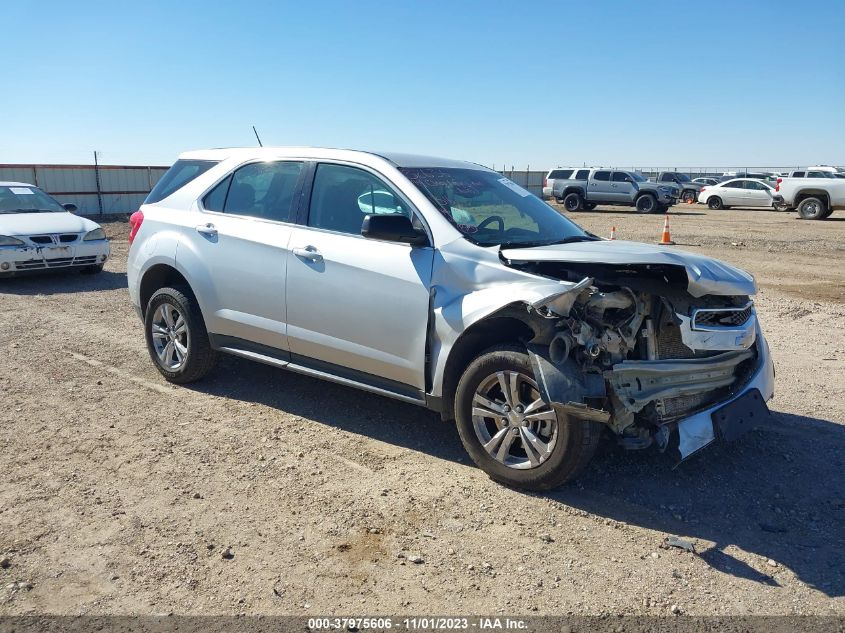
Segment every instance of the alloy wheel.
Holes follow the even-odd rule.
[[[168,302],[164,302],[157,307],[151,322],[151,333],[153,345],[158,361],[162,367],[170,371],[178,371],[185,363],[188,357],[189,335],[187,323],[179,308]]]
[[[536,383],[531,377],[516,371],[499,371],[485,378],[475,391],[472,403],[472,422],[477,437],[485,451],[494,459],[505,466],[516,469],[529,469],[538,467],[552,455],[558,436],[558,422],[555,412],[541,397]]]

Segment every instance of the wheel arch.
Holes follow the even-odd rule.
[[[442,406],[441,415],[444,420],[454,420],[454,398],[458,383],[467,365],[484,350],[498,344],[509,343],[525,344],[535,338],[540,332],[539,324],[533,323],[526,303],[518,302],[505,307],[473,323],[454,343],[449,350],[443,371],[442,386]]]
[[[141,278],[139,286],[139,297],[142,313],[146,313],[146,308],[152,296],[159,288],[179,286],[185,288],[190,291],[193,296],[196,297],[191,285],[182,273],[170,264],[164,263],[159,263],[152,266],[144,272]]]
[[[829,193],[822,189],[803,189],[794,196],[793,206],[797,208],[803,200],[813,197],[821,199],[829,209],[830,207],[830,200]]]

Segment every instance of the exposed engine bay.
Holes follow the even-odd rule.
[[[541,300],[529,306],[537,334],[527,345],[544,398],[558,413],[605,423],[628,449],[645,448],[656,442],[661,449],[666,449],[675,422],[724,400],[745,384],[756,366],[756,315],[749,295],[707,295],[694,298],[687,290],[684,269],[666,265],[584,265],[556,262],[519,263],[520,270],[575,283],[570,290]]]

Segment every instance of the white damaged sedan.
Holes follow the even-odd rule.
[[[0,182],[0,277],[10,276],[31,271],[74,268],[86,273],[100,273],[110,254],[110,245],[102,228],[95,222],[73,214],[77,207],[72,204],[62,205],[42,190],[31,184],[11,182]]]

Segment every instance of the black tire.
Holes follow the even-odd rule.
[[[518,469],[505,465],[486,451],[475,429],[472,413],[474,395],[483,383],[490,380],[499,372],[515,372],[534,381],[533,373],[528,355],[523,346],[506,344],[492,347],[482,353],[471,362],[461,377],[456,390],[454,408],[458,431],[464,446],[472,460],[493,479],[506,485],[526,490],[548,490],[561,485],[577,476],[586,466],[592,457],[601,438],[602,426],[597,423],[570,418],[557,421],[557,439],[547,458],[538,465],[530,468]]]
[[[833,212],[833,210],[834,209],[828,208],[821,219],[825,219],[831,216]]]
[[[564,198],[555,197],[555,200],[557,203],[562,205],[564,202]]]
[[[563,201],[563,204],[566,210],[570,212],[575,212],[580,211],[583,207],[584,202],[582,196],[578,193],[571,193],[566,195]]]
[[[596,203],[590,202],[584,202],[583,205],[583,209],[586,210],[591,211],[595,209],[597,205]]]
[[[91,275],[101,273],[104,269],[104,264],[99,264],[95,265],[86,266],[80,269],[80,274]]]
[[[683,203],[694,202],[697,200],[697,193],[691,190],[686,190],[682,193],[681,200]]]
[[[635,205],[636,211],[643,214],[656,212],[659,208],[656,197],[652,194],[646,193],[637,198]]]
[[[814,197],[808,197],[801,201],[797,207],[797,211],[800,218],[810,220],[820,220],[827,217],[827,206],[822,199]]]
[[[717,196],[710,196],[707,201],[707,205],[709,209],[714,210],[720,210],[725,208],[721,198]]]
[[[158,290],[152,295],[145,312],[145,335],[149,354],[154,364],[165,379],[172,383],[183,384],[196,381],[207,375],[215,365],[217,354],[211,347],[207,330],[200,309],[190,289],[178,287],[166,287]],[[186,327],[184,337],[178,337],[187,352],[181,365],[175,368],[165,365],[159,357],[153,335],[153,326],[159,307],[165,304],[172,306],[184,319]]]

